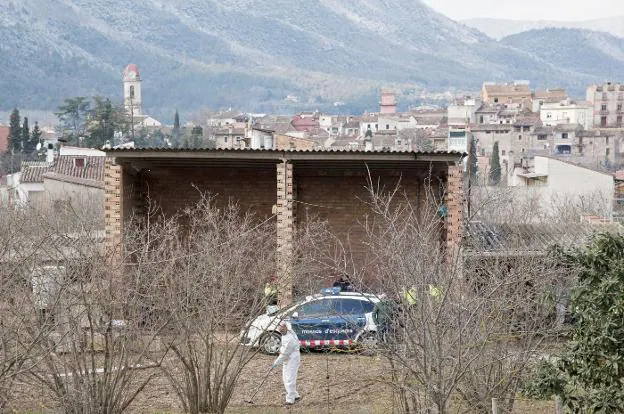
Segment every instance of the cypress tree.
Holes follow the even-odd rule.
[[[19,153],[22,149],[21,144],[21,131],[20,120],[21,122],[19,111],[16,107],[12,112],[10,118],[9,136],[8,137],[9,144],[8,148],[15,153]]]
[[[470,143],[470,174],[472,181],[476,181],[477,177],[478,170],[477,161],[477,149],[476,140],[473,138]]]
[[[492,154],[490,160],[489,185],[498,185],[501,180],[501,167],[499,153],[499,144],[497,140],[494,144]]]
[[[180,128],[180,120],[178,111],[176,109],[174,117],[174,121],[172,133],[172,138],[174,142],[175,146],[178,146],[180,142],[181,133]]]
[[[21,138],[20,136],[22,152],[26,153],[30,152],[28,147],[30,138],[30,132],[28,120],[28,117],[24,117],[21,129]]]

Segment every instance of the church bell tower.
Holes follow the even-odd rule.
[[[124,107],[127,113],[136,116],[142,115],[141,108],[141,80],[138,67],[134,64],[130,64],[123,70],[124,80]]]

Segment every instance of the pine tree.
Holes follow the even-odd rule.
[[[28,121],[28,117],[24,117],[21,129],[21,138],[20,136],[22,152],[27,153],[27,154],[31,151],[28,151],[28,146],[30,138],[30,130]]]
[[[21,127],[20,125],[21,121],[19,111],[16,107],[12,112],[10,118],[10,123],[8,140],[9,142],[9,147],[14,153],[18,153],[22,151],[21,142]]]
[[[490,160],[489,185],[498,185],[501,180],[501,167],[499,153],[499,144],[497,140],[493,147],[493,151]]]
[[[25,152],[30,153],[28,154],[33,153],[36,149],[37,144],[41,141],[42,134],[43,134],[39,126],[37,121],[35,121],[35,124],[31,132],[30,137],[30,138],[26,147],[25,148]]]

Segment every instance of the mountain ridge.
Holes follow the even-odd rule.
[[[624,38],[624,16],[613,16],[613,17],[570,22],[553,20],[537,20],[533,21],[523,20],[484,18],[468,19],[460,21],[467,26],[476,29],[493,38],[499,40],[505,37],[534,29],[557,28],[584,29],[604,32],[615,36]]]
[[[504,42],[498,42],[478,31],[449,19],[416,0],[274,0],[270,3],[258,0],[135,0],[131,3],[115,0],[6,0],[9,5],[0,7],[0,51],[8,57],[0,83],[0,110],[15,106],[42,109],[54,109],[62,98],[81,95],[102,95],[121,100],[121,71],[130,61],[139,65],[143,75],[143,102],[146,111],[156,114],[173,112],[174,108],[196,110],[205,107],[237,107],[251,111],[272,112],[312,109],[332,110],[334,101],[347,101],[346,111],[375,110],[379,88],[387,86],[398,89],[402,106],[417,104],[426,93],[477,90],[484,80],[531,79],[538,87],[563,78],[573,85],[602,78],[599,74],[578,73],[551,63],[547,57]],[[298,96],[299,102],[285,102],[286,95]]]

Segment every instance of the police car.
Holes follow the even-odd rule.
[[[281,321],[288,321],[299,338],[301,346],[305,348],[343,348],[359,345],[366,347],[374,347],[377,342],[376,332],[377,328],[373,320],[372,314],[375,303],[379,302],[380,297],[376,295],[356,292],[343,292],[339,287],[323,289],[319,294],[310,296],[284,310],[262,315],[253,320],[241,334],[242,342],[246,345],[259,347],[264,352],[268,354],[278,354],[281,342],[281,336],[278,330],[278,326]]]

